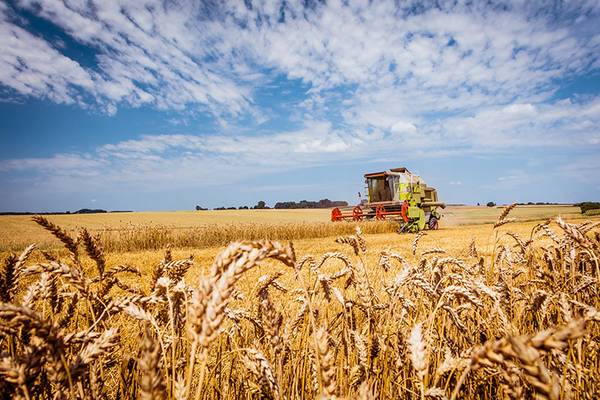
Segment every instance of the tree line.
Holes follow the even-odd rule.
[[[327,199],[322,199],[318,201],[312,201],[302,200],[298,202],[291,201],[289,202],[277,202],[273,208],[276,209],[314,209],[323,208],[344,207],[349,205],[346,201],[334,201]],[[232,210],[255,209],[271,209],[267,205],[265,201],[260,201],[254,206],[250,207],[246,206],[232,207],[218,207],[212,209],[214,210]],[[197,211],[208,210],[208,208],[204,208],[197,204],[195,208]]]

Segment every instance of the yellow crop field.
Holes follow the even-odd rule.
[[[105,250],[126,251],[148,249],[162,249],[168,244],[178,247],[206,247],[223,246],[237,239],[265,239],[292,240],[311,238],[318,238],[351,233],[355,223],[331,223],[329,209],[306,209],[302,210],[238,210],[204,211],[150,212],[57,215],[47,216],[50,220],[64,228],[67,232],[75,234],[83,227],[93,234],[98,234],[103,238]],[[19,250],[33,242],[44,248],[59,245],[59,241],[41,231],[29,216],[0,216],[0,250]],[[502,207],[449,206],[443,211],[442,230],[454,226],[493,223],[502,211]],[[513,211],[515,217],[522,221],[542,220],[560,215],[571,219],[582,218],[578,207],[568,206],[522,206]],[[397,223],[378,223],[369,221],[361,224],[364,233],[391,233],[397,231]]]
[[[329,215],[324,210],[151,213],[51,216],[46,218],[2,217],[2,244],[5,249],[27,240],[41,244],[13,255],[4,250],[1,286],[0,324],[13,335],[3,338],[0,389],[25,398],[84,398],[89,393],[102,393],[111,398],[215,399],[220,398],[530,398],[586,398],[600,389],[597,377],[600,366],[598,278],[600,253],[600,219],[584,221],[573,207],[482,208],[452,207],[446,210],[444,229],[413,234],[395,234],[393,223],[334,223],[322,221]],[[224,245],[233,217],[248,217],[231,234],[243,240]],[[167,247],[169,240],[201,233],[218,239],[183,242]],[[180,233],[150,242],[135,239],[136,235],[147,239],[152,231]],[[217,246],[193,246],[215,242]],[[117,245],[118,240],[136,243]]]

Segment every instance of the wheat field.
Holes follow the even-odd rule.
[[[242,231],[232,231],[241,239],[223,247],[222,241],[231,240],[211,224],[215,237],[197,249],[195,241],[166,244],[173,236],[146,242],[134,238],[151,225],[124,236],[110,236],[104,227],[63,227],[59,217],[34,217],[25,228],[38,230],[32,235],[21,233],[19,240],[45,239],[14,254],[7,250],[17,243],[13,227],[10,239],[3,235],[0,319],[0,392],[6,398],[95,398],[188,399],[251,398],[290,399],[339,398],[491,399],[504,398],[592,399],[600,390],[598,275],[600,271],[600,219],[586,221],[561,209],[562,216],[528,222],[532,210],[511,207],[485,211],[472,222],[492,223],[450,227],[419,234],[395,234],[392,224],[330,224],[328,229],[313,221],[288,221],[284,231],[265,233],[274,220],[255,228],[249,220]],[[198,226],[177,231],[190,236]],[[130,240],[136,244],[114,244]]]
[[[127,252],[143,250],[162,250],[169,244],[175,248],[208,248],[227,245],[230,241],[260,239],[293,240],[321,238],[353,233],[354,223],[330,223],[330,209],[304,209],[300,210],[244,210],[152,212],[52,215],[50,219],[70,234],[77,235],[82,227],[94,235],[100,235],[104,250],[110,252]],[[60,241],[42,230],[26,215],[17,216],[0,216],[0,251],[19,251],[34,241],[40,248],[60,247]],[[442,229],[494,223],[502,211],[502,207],[451,206],[441,211],[443,216],[441,224]],[[532,221],[550,218],[559,215],[571,219],[582,218],[579,208],[571,206],[522,206],[512,211],[520,221]],[[395,233],[397,229],[396,223],[381,223],[371,221],[359,224],[365,234]]]

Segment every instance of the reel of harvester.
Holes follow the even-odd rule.
[[[405,168],[396,168],[388,171],[365,174],[365,180],[368,192],[368,201],[353,207],[342,207],[334,208],[331,213],[331,220],[335,222],[340,221],[387,220],[394,220],[399,222],[399,232],[415,232],[425,229],[438,229],[441,216],[437,211],[438,207],[444,208],[445,204],[437,200],[437,190],[428,186],[420,177],[411,173]]]
[[[359,205],[354,207],[337,207],[332,210],[331,217],[331,221],[333,222],[344,221],[342,220],[363,221],[364,214],[363,210]]]

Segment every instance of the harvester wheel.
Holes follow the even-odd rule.
[[[331,221],[333,222],[342,221],[343,217],[342,218],[342,213],[340,209],[336,207],[336,208],[333,209],[331,213]]]
[[[376,207],[376,219],[379,220],[385,220],[385,209],[382,205]]]
[[[437,218],[432,216],[433,217],[430,217],[428,224],[429,229],[432,230],[437,230],[439,227],[439,223]]]
[[[408,218],[407,214],[409,206],[409,205],[408,201],[405,200],[402,205],[401,212],[402,219],[403,219],[405,223],[408,223]]]
[[[361,207],[359,206],[355,206],[352,213],[353,217],[353,220],[356,221],[361,221],[363,217],[363,211]]]

